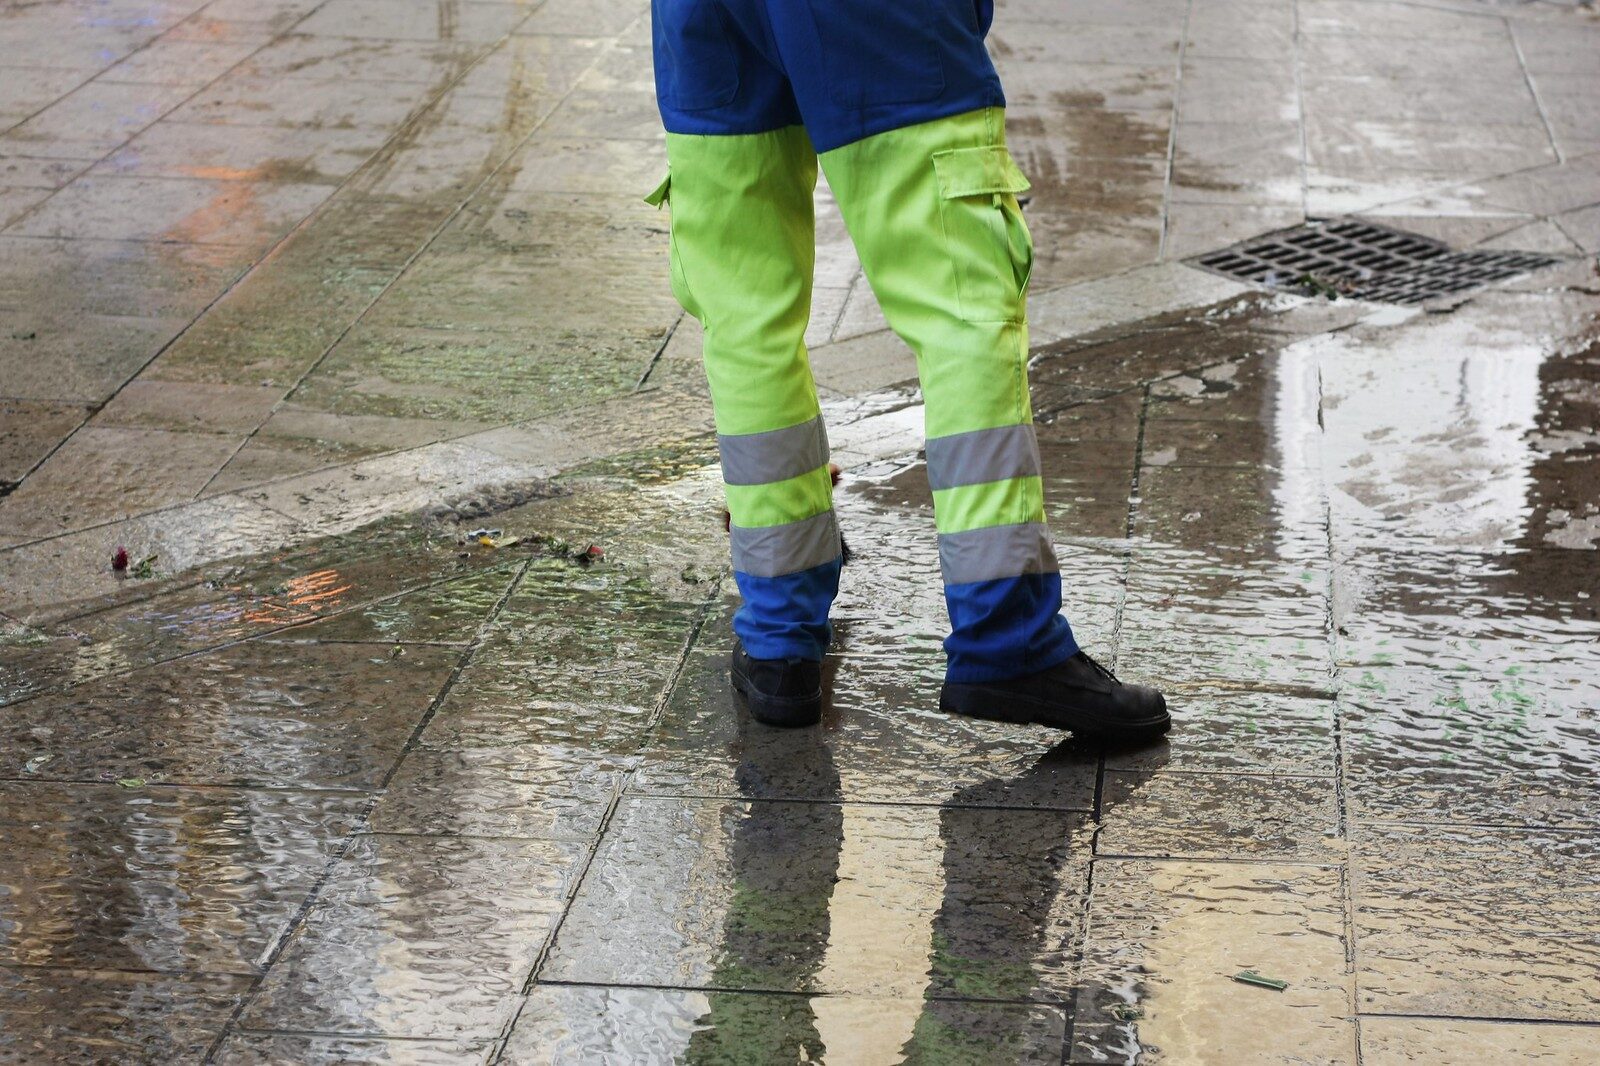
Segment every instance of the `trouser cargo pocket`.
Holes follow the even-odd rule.
[[[961,317],[972,322],[1022,321],[1025,313],[1025,293],[1032,267],[1033,245],[1015,195],[1030,186],[1003,145],[943,150],[933,155],[940,196],[940,216],[945,244],[954,269]]]

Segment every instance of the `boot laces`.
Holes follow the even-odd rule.
[[[1080,651],[1084,659],[1095,671],[1114,682],[1121,683],[1112,671],[1105,667],[1086,652]]]

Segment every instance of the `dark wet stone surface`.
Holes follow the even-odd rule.
[[[1332,778],[1206,773],[1119,771],[1105,774],[1103,828],[1096,842],[1097,853],[1140,856],[1288,858],[1322,862],[1337,858],[1341,849],[1335,783]]]
[[[163,788],[125,779],[122,784],[78,784],[10,780],[0,782],[0,823],[8,844],[0,863],[0,962],[7,965],[68,966],[248,974],[256,972],[324,870],[337,842],[353,829],[365,806],[361,799],[332,793]],[[48,777],[55,758],[27,776]]]
[[[150,1060],[198,1061],[222,1031],[232,1011],[250,989],[247,978],[218,975],[180,975],[68,969],[0,969],[0,1055],[9,1061],[78,1064]]]
[[[492,1039],[515,1009],[521,988],[560,912],[560,904],[579,868],[581,847],[553,841],[378,835],[360,837],[335,868],[240,1021],[249,1028],[475,1039]]]
[[[1593,902],[1595,845],[1591,830],[1564,832],[1517,829],[1369,826],[1354,835],[1352,864],[1353,924],[1359,944],[1358,1001],[1363,1010],[1486,1017],[1594,1020],[1595,1004],[1591,991],[1600,962]]]
[[[396,656],[386,647],[321,645],[292,649],[273,644],[248,643],[202,656],[180,660],[153,674],[137,673],[89,683],[59,695],[45,695],[9,708],[0,720],[0,776],[22,776],[30,759],[51,757],[31,775],[42,780],[113,781],[130,777],[163,783],[307,786],[331,788],[371,788],[379,785],[448,676],[459,653],[445,648],[413,647]],[[293,676],[285,680],[282,671],[286,659],[298,665]]]
[[[979,810],[753,801],[626,799],[577,897],[543,977],[596,983],[650,984],[772,991],[974,996],[993,999],[1056,998],[1063,994],[1072,942],[1078,937],[1075,901],[1085,891],[1088,853],[1084,816],[1066,812]],[[874,927],[876,948],[844,931]],[[833,922],[848,939],[833,948]],[[973,906],[973,891],[982,891],[987,902]]]
[[[455,1066],[459,1064],[486,1062],[491,1044],[440,1040],[365,1038],[233,1030],[218,1050],[213,1061],[230,1066],[261,1066],[290,1062],[314,1066],[328,1066],[354,1062],[406,1064],[410,1066]]]
[[[1022,1063],[1057,1063],[1064,1032],[1064,1016],[1058,1008],[1036,1005],[855,997],[799,997],[740,992],[542,986],[533,990],[499,1061],[527,1066],[568,1061],[669,1061],[697,1064],[743,1061],[773,1063],[824,1061],[828,1055],[892,1058],[909,1063],[1000,1061]]]

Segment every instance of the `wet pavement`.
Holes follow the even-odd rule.
[[[1339,0],[1003,1],[992,46],[1010,89],[1012,147],[1034,182],[1033,394],[1070,616],[1082,642],[1124,675],[1167,690],[1178,725],[1158,747],[1104,752],[1044,731],[937,715],[943,617],[911,354],[885,329],[824,187],[811,348],[842,480],[837,505],[850,546],[821,729],[771,732],[738,713],[724,679],[733,598],[697,335],[666,289],[664,219],[639,202],[664,165],[650,90],[644,1],[350,0],[86,1],[19,6],[0,17],[0,1062],[96,1062],[1586,1062],[1600,1013],[1600,435],[1600,23],[1586,4]],[[1284,225],[1350,213],[1466,248],[1542,251],[1561,261],[1529,277],[1415,309],[1261,292],[1180,262]],[[1232,980],[1247,969],[1289,983],[1281,992]]]

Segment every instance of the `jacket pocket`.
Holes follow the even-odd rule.
[[[1025,313],[1025,294],[1033,264],[1033,244],[1015,195],[1030,185],[1003,145],[941,151],[932,155],[940,194],[940,216],[947,251],[953,264],[961,317],[973,322],[1021,322]]]

